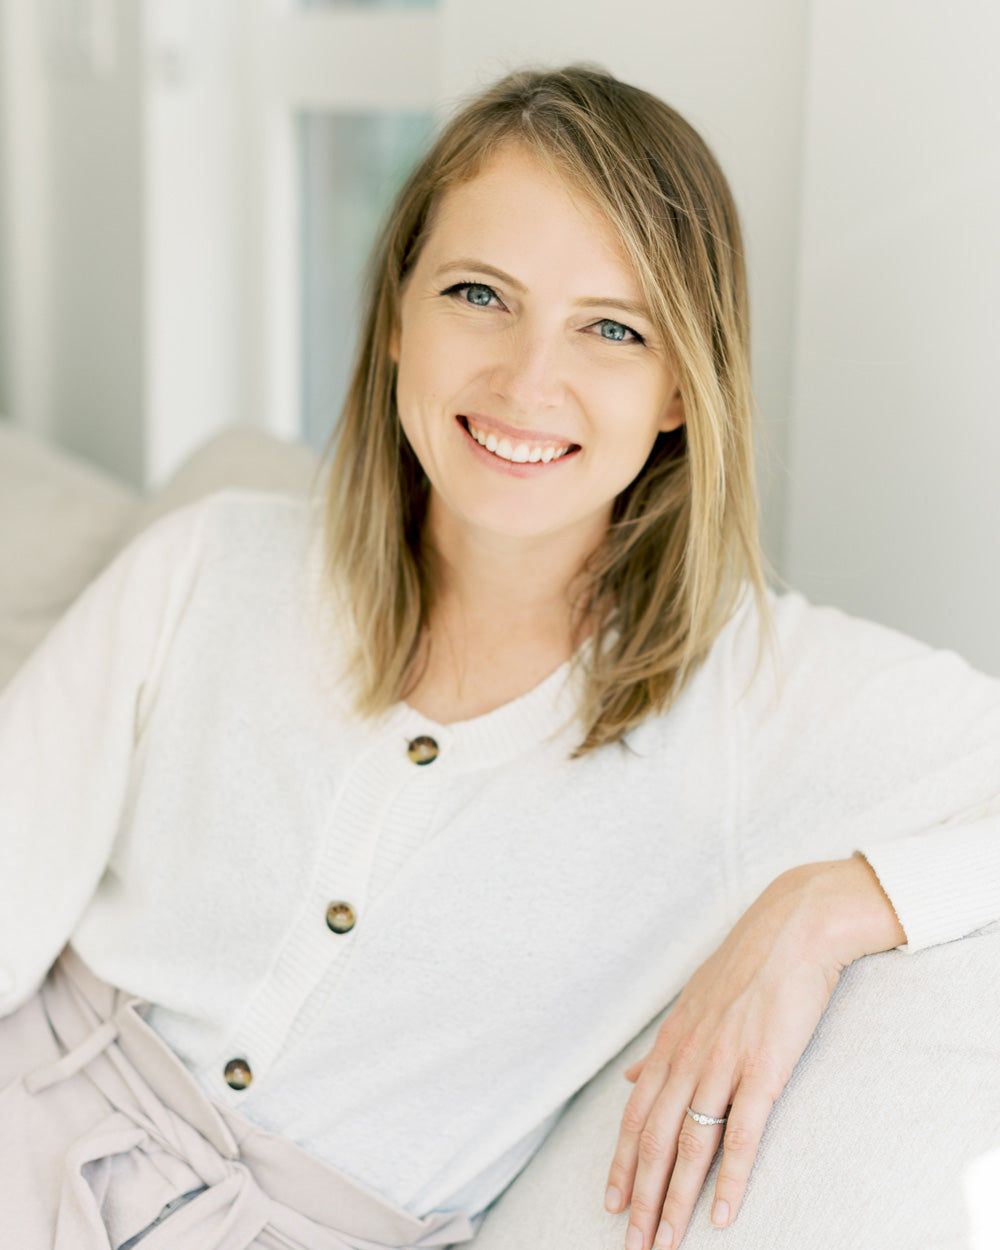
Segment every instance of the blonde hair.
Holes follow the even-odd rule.
[[[430,487],[402,432],[395,402],[395,369],[389,345],[400,314],[401,285],[417,259],[437,205],[448,189],[474,178],[503,144],[523,144],[592,202],[609,222],[636,274],[657,329],[670,346],[687,420],[678,430],[660,435],[638,478],[616,499],[606,540],[588,563],[584,613],[594,630],[580,713],[585,732],[578,753],[621,739],[647,714],[667,708],[711,646],[749,581],[762,607],[764,585],[758,546],[746,285],[739,221],[725,178],[701,137],[663,101],[592,66],[572,66],[557,70],[513,72],[474,99],[449,122],[398,194],[372,258],[361,342],[340,425],[336,433],[325,517],[327,568],[331,580],[344,589],[356,629],[357,711],[375,716],[403,697],[416,678],[433,587],[421,533]]]

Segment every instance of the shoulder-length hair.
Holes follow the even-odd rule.
[[[667,708],[706,653],[749,582],[763,608],[763,580],[758,546],[746,285],[739,221],[727,182],[706,144],[687,122],[658,98],[590,66],[572,66],[557,70],[514,72],[472,100],[449,122],[398,193],[372,257],[360,347],[334,446],[325,516],[326,570],[353,614],[356,652],[352,662],[359,714],[379,715],[404,696],[419,675],[421,640],[433,596],[432,562],[421,544],[429,483],[401,428],[395,400],[396,369],[389,346],[400,316],[401,286],[416,261],[440,199],[448,189],[474,178],[503,144],[523,144],[599,209],[622,244],[677,371],[686,420],[678,430],[660,434],[640,474],[615,500],[606,539],[587,564],[582,612],[593,630],[579,714],[585,731],[577,753],[619,740],[649,713]]]

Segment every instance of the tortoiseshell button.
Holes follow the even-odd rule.
[[[338,934],[344,934],[353,929],[357,919],[355,910],[349,903],[342,902],[332,902],[328,907],[326,913],[326,922],[331,931]]]
[[[439,754],[439,746],[433,737],[422,735],[410,741],[407,750],[408,758],[416,765],[423,766],[433,762]]]
[[[224,1076],[227,1083],[231,1088],[238,1091],[246,1089],[251,1083],[253,1079],[252,1071],[247,1061],[241,1057],[229,1061],[226,1065],[224,1071]]]

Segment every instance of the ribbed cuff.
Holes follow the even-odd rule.
[[[1000,918],[1000,814],[963,826],[949,826],[857,849],[873,868],[907,935],[907,944],[899,948],[909,953],[962,937]]]

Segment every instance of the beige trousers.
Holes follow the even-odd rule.
[[[442,1247],[469,1240],[473,1231],[466,1217],[439,1214],[417,1219],[362,1184],[210,1099],[142,1018],[141,1003],[104,984],[67,947],[37,995],[13,1015],[0,1021],[0,1244],[23,1250],[242,1250],[380,1250],[384,1247]]]

